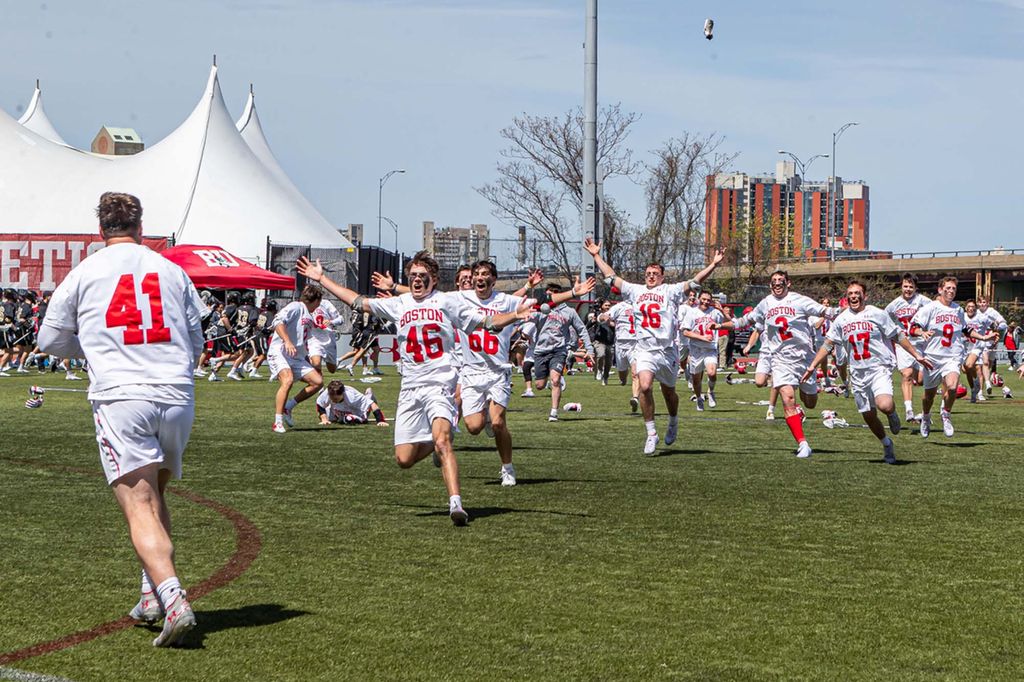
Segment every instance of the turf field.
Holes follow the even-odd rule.
[[[428,461],[403,472],[391,460],[391,432],[371,426],[318,428],[309,402],[288,435],[271,434],[273,384],[261,382],[198,384],[197,420],[177,495],[171,498],[180,577],[194,593],[199,626],[177,650],[153,650],[154,629],[119,622],[138,596],[138,570],[120,514],[102,479],[85,395],[50,392],[41,410],[24,409],[27,385],[81,386],[34,376],[0,379],[4,431],[0,452],[0,680],[24,671],[76,680],[289,680],[704,679],[709,680],[874,679],[1024,679],[1024,530],[1022,523],[1024,401],[957,402],[955,438],[943,438],[939,421],[927,442],[906,429],[896,440],[900,466],[888,466],[848,400],[825,395],[816,409],[835,409],[855,426],[827,431],[816,418],[806,424],[815,457],[799,461],[784,422],[765,423],[763,407],[739,404],[767,397],[751,385],[720,386],[718,409],[699,414],[685,402],[680,441],[651,458],[642,456],[643,424],[629,413],[627,388],[598,386],[589,376],[570,377],[565,400],[581,401],[585,409],[551,425],[546,420],[547,398],[521,399],[517,383],[510,416],[520,485],[510,489],[497,486],[498,459],[484,436],[457,438],[469,528],[452,527],[439,474]],[[393,372],[373,387],[389,415],[393,413],[398,382]],[[85,632],[79,644],[61,649],[61,638]],[[1014,378],[1010,386],[1024,398],[1024,384]]]

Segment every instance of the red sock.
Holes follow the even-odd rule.
[[[802,426],[802,415],[797,413],[786,417],[785,421],[797,443],[803,442],[805,439]]]

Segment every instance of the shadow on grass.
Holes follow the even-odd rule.
[[[933,444],[941,447],[954,448],[971,448],[985,445],[984,443],[974,442],[953,442],[933,441]]]
[[[186,649],[205,649],[205,637],[210,634],[224,630],[239,628],[256,627],[270,625],[306,615],[311,615],[308,611],[288,609],[279,604],[257,604],[234,609],[206,610],[196,609],[197,626],[192,632],[188,633],[178,647]],[[154,625],[141,625],[135,627],[144,627],[155,633],[159,633],[161,628]]]
[[[480,452],[495,453],[495,446],[493,442],[487,445],[468,445],[456,444],[454,445],[456,452]],[[549,449],[536,446],[524,446],[516,444],[515,447],[515,451],[524,450],[534,450]]]
[[[548,478],[525,478],[517,477],[517,486],[541,484],[546,484],[566,482],[585,482],[583,481],[571,481],[566,479]],[[484,485],[491,486],[500,486],[500,480],[483,477],[470,477],[476,479],[485,481]]]
[[[881,464],[887,464],[884,459],[867,457],[861,458],[829,459],[816,459],[812,456],[812,460],[819,464],[849,464],[858,463]],[[927,463],[916,460],[898,460],[889,466],[902,466]],[[821,452],[816,450],[815,454]]]
[[[657,458],[681,455],[706,455],[717,454],[707,450],[692,450],[686,449],[672,448],[670,449],[660,449],[651,455],[647,455],[646,457],[653,458]]]
[[[589,514],[536,509],[522,509],[502,507],[468,507],[464,507],[469,514],[470,523],[478,519],[507,514],[538,514],[582,518],[589,518]],[[429,511],[419,512],[415,516],[424,517],[436,517],[440,516],[447,517],[450,512],[433,508]],[[407,507],[424,508],[424,505],[397,505]]]

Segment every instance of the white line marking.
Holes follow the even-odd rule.
[[[6,667],[0,667],[0,680],[6,680],[14,682],[75,682],[68,678],[43,674]]]

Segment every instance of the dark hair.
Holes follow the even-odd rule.
[[[229,304],[238,304],[239,300],[239,296],[238,296],[237,292],[229,292],[226,297],[226,302]]]
[[[645,270],[652,267],[657,267],[662,274],[664,274],[664,269],[663,265],[657,262],[650,262],[645,266]]]
[[[278,310],[278,305],[277,300],[271,299],[265,302],[265,307],[267,311],[274,311]]]
[[[972,298],[965,301],[964,306],[965,307],[968,305],[973,304],[977,306],[976,300]]]
[[[307,284],[303,289],[300,295],[299,300],[305,303],[319,303],[322,299],[323,296],[321,288],[315,284]]]
[[[414,265],[420,265],[426,268],[435,284],[438,282],[439,270],[438,262],[434,259],[428,251],[423,250],[414,254],[405,267],[405,272],[407,279],[411,270]]]
[[[866,285],[862,281],[856,280],[851,280],[848,284],[847,288],[854,285],[860,286],[864,294],[867,295],[868,289]]]
[[[559,293],[563,291],[562,285],[556,282],[550,282],[545,286],[546,291]]]
[[[328,395],[332,400],[343,399],[344,395],[344,385],[342,381],[338,380],[332,380],[327,386]]]
[[[916,275],[912,273],[908,272],[904,272],[901,276],[901,282],[908,281],[912,282],[916,287],[918,283],[918,280]]]
[[[487,269],[492,276],[497,279],[498,275],[496,264],[489,260],[480,260],[471,265],[471,270],[473,273],[482,268]]]
[[[143,210],[140,200],[132,194],[112,192],[107,192],[101,195],[99,204],[96,210],[102,234],[105,238],[130,235],[140,229]]]
[[[940,290],[947,282],[951,282],[958,285],[958,280],[955,276],[947,275],[939,280],[938,287]]]
[[[770,278],[776,275],[780,275],[784,277],[788,282],[789,278],[788,271],[780,269],[777,270],[771,273]]]
[[[456,272],[456,277],[460,273],[464,271],[468,271],[472,273],[474,268],[468,264],[462,264],[457,267]]]

